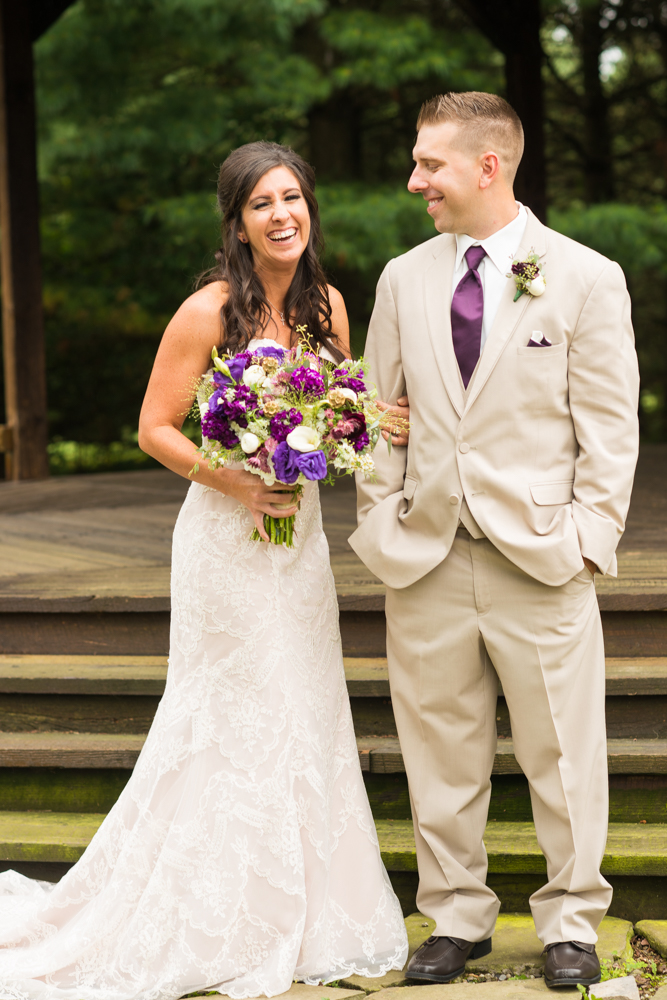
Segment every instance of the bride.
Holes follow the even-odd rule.
[[[384,869],[361,774],[345,682],[334,584],[321,519],[317,483],[307,484],[297,517],[294,549],[249,540],[254,523],[264,538],[263,515],[288,516],[297,509],[281,507],[286,497],[242,469],[202,470],[195,475],[177,522],[173,541],[171,646],[166,691],[130,781],[78,863],[55,886],[11,872],[0,875],[0,997],[47,1000],[165,1000],[207,988],[236,998],[282,994],[296,980],[317,984],[353,975],[378,976],[405,964],[408,946],[400,908]],[[212,346],[235,353],[266,338],[290,347],[296,326],[304,323],[323,354],[338,361],[349,353],[347,317],[341,295],[326,285],[318,259],[320,231],[312,168],[290,149],[261,141],[236,149],[221,167],[218,191],[225,236],[217,267],[172,318],[160,346],[140,419],[140,447],[186,478],[196,461],[195,447],[180,431],[187,394],[209,365]]]

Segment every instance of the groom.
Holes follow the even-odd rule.
[[[444,983],[462,973],[467,959],[487,955],[500,903],[486,883],[487,861],[483,842],[496,744],[496,705],[498,677],[509,708],[516,759],[528,779],[537,836],[547,862],[548,882],[530,898],[535,925],[546,950],[545,976],[548,987],[598,982],[597,929],[611,901],[611,888],[599,872],[607,833],[608,802],[605,719],[605,660],[594,573],[616,575],[615,551],[624,528],[638,450],[638,375],[628,295],[620,266],[542,225],[513,195],[513,181],[523,150],[523,128],[514,110],[498,96],[471,92],[436,96],[421,108],[409,191],[422,194],[439,235],[389,263],[380,279],[365,353],[382,399],[392,402],[407,391],[411,406],[410,447],[392,454],[376,449],[377,481],[359,483],[359,527],[349,542],[361,558],[386,584],[387,647],[391,693],[410,790],[420,879],[417,901],[420,911],[436,921],[435,934],[414,954],[407,971],[411,978]]]

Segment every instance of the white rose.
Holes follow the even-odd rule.
[[[266,382],[266,374],[260,365],[252,365],[244,370],[243,377],[244,384],[253,388],[261,386]]]
[[[546,287],[546,283],[543,275],[539,275],[531,281],[528,286],[528,290],[531,295],[535,297],[541,296],[544,292]]]
[[[303,425],[299,425],[290,432],[286,439],[288,445],[293,449],[300,452],[311,452],[317,450],[320,444],[320,436],[315,429]]]
[[[247,431],[240,437],[240,445],[243,451],[247,454],[251,454],[256,451],[260,444],[260,439],[254,433]]]
[[[346,387],[342,387],[337,390],[346,398],[349,399],[352,403],[356,403],[358,398],[356,393],[351,389]]]

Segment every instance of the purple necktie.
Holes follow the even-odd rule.
[[[480,355],[484,300],[482,282],[477,270],[486,253],[482,246],[472,246],[466,251],[465,256],[469,269],[459,283],[453,295],[451,310],[451,320],[453,344],[464,386],[467,387]]]

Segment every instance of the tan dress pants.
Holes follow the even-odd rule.
[[[483,839],[491,790],[491,775],[496,747],[497,677],[501,682],[509,710],[516,757],[529,783],[538,843],[547,860],[548,883],[531,896],[530,903],[538,935],[544,944],[572,940],[595,943],[597,928],[610,903],[612,890],[599,871],[605,848],[608,816],[608,790],[605,719],[605,667],[601,623],[592,575],[586,569],[561,587],[550,587],[530,577],[504,557],[486,538],[476,540],[461,528],[444,563],[413,585],[401,590],[387,589],[388,657],[391,694],[410,789],[420,881],[417,902],[420,912],[436,921],[435,933],[479,941],[491,936],[500,904],[494,892],[486,886],[487,860]]]

